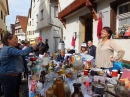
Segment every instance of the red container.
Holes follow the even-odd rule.
[[[37,58],[34,57],[30,58],[30,61],[36,61],[36,59]]]
[[[88,70],[84,70],[84,75],[87,76],[88,76]]]
[[[112,70],[111,75],[113,77],[117,77],[118,75],[118,71],[116,70]]]
[[[62,68],[62,63],[60,63],[60,67]]]

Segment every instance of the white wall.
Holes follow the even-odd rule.
[[[103,28],[105,26],[109,26],[110,28],[110,2],[114,1],[116,0],[102,0],[99,2],[97,2],[97,15],[98,17],[98,13],[101,11],[103,16],[102,18],[103,24]],[[97,25],[98,21],[93,20],[93,41],[94,45],[96,45],[97,47],[98,43],[97,32]]]
[[[40,28],[44,27],[48,25],[48,16],[49,18],[48,13],[48,0],[38,0],[40,1],[35,0],[35,7],[34,4],[33,0],[32,0],[32,4],[31,17],[31,24],[33,24],[32,27],[33,32],[35,30],[42,29]],[[43,10],[43,17],[45,18],[41,19],[41,10]],[[38,19],[37,21],[36,15],[38,15]],[[33,22],[32,20],[33,18]]]
[[[79,34],[80,36],[79,31],[79,27],[80,21],[79,20],[79,16],[86,15],[84,14],[89,13],[89,11],[87,7],[85,7],[81,9],[74,13],[68,17],[66,19],[66,28],[67,29],[63,28],[63,37],[65,37],[65,41],[64,39],[65,45],[66,50],[68,48],[72,48],[71,44],[72,38],[74,32],[77,32],[77,36],[78,36],[75,42],[76,45],[75,50],[78,51],[79,49],[80,44],[79,43]]]
[[[50,40],[48,41],[49,47],[49,52],[53,53],[52,52],[54,51],[53,46],[54,48],[54,41],[52,33],[52,27],[47,27],[45,28],[44,28],[40,34],[41,34],[42,39],[43,43],[45,43],[45,39],[46,39]]]
[[[57,5],[57,0],[52,1],[54,0],[52,0],[51,3],[51,15],[50,13],[51,17],[51,23],[62,28],[63,27],[62,22],[57,18],[59,17],[55,17],[54,14],[54,9],[55,11],[54,7],[59,5]]]
[[[123,59],[128,60],[130,61],[130,44],[129,46],[130,42],[130,39],[115,39],[116,43],[124,49],[125,53],[125,55]]]
[[[97,12],[98,12],[102,11],[103,15],[103,26],[109,26],[110,28],[110,2],[114,1],[116,0],[104,0],[100,1],[97,5]],[[130,42],[130,39],[115,39],[116,43],[120,46],[125,50],[125,55],[123,59],[128,60],[130,60],[129,56],[130,54],[130,49],[129,51],[130,45],[129,46]],[[93,24],[93,39],[94,45],[98,46],[96,45],[98,45],[97,30],[97,22],[99,21],[94,21]]]
[[[61,38],[59,37],[61,36],[57,37],[59,36],[55,33],[55,31],[60,32],[61,29],[60,29],[56,27],[52,26],[53,27],[48,27],[44,28],[40,34],[40,36],[41,36],[43,40],[42,39],[43,43],[45,43],[45,39],[48,39],[49,48],[49,52],[52,53],[54,53],[56,49],[54,49],[58,47],[54,47],[57,45],[55,44],[59,44],[57,43],[55,43],[55,38]]]
[[[20,36],[22,35],[18,36],[18,41],[20,39],[21,40],[25,40],[25,35]]]
[[[61,7],[61,11],[66,7],[72,3],[72,2],[76,0],[59,0],[60,4],[60,5],[59,12]]]
[[[28,13],[28,21],[27,26],[26,35],[28,40],[33,39],[36,37],[35,34],[33,36],[31,32],[31,35],[29,35],[29,31],[33,32],[31,31],[34,31],[32,29],[32,25],[30,25],[31,18],[30,17],[30,13]]]

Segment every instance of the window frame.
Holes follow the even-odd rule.
[[[58,7],[56,4],[54,7],[54,17],[57,18],[58,18]],[[56,12],[57,11],[57,14]],[[56,10],[56,9],[57,9],[57,10]]]
[[[38,13],[36,16],[36,23],[38,23]]]
[[[1,18],[3,21],[3,11],[1,9]]]
[[[130,12],[130,2],[126,2],[126,3],[121,4],[117,7],[117,11],[118,15],[121,14],[122,14]],[[125,5],[128,5],[128,12],[124,12],[120,13],[120,10],[119,10],[122,6],[123,10],[122,8],[123,12],[124,10]]]
[[[125,13],[120,14],[119,12],[119,8],[122,6],[124,6],[128,4],[129,4],[130,7],[130,2],[126,2],[126,3],[121,4],[117,6],[117,16],[116,17],[117,21],[116,24],[117,22],[116,29],[119,29],[124,25],[120,26],[119,23],[121,20],[124,20],[129,18],[130,20],[130,14],[129,16],[130,12],[130,11],[129,11]],[[127,14],[129,15],[126,15]]]
[[[34,19],[32,19],[32,26],[34,26]]]
[[[35,0],[33,0],[33,7],[35,7]]]
[[[44,9],[43,9],[39,12],[41,12],[41,20],[45,19],[44,18]]]

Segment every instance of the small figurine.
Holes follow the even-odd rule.
[[[126,25],[125,23],[121,29],[120,36],[123,38],[126,31],[128,27],[127,24]]]
[[[30,93],[30,97],[35,97],[35,93],[31,92]]]
[[[57,60],[61,62],[62,63],[63,63],[65,54],[63,50],[62,50],[58,56]]]
[[[124,36],[130,37],[130,25],[128,25],[128,29],[126,31]]]
[[[31,89],[32,93],[35,93],[36,91],[36,87],[37,81],[36,80],[32,80],[31,85]]]

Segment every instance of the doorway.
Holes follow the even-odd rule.
[[[57,50],[59,42],[60,42],[60,38],[58,37],[54,37],[54,40],[55,44],[54,42],[55,46],[55,52]]]
[[[88,42],[89,40],[93,40],[93,19],[92,15],[89,15],[89,16],[85,18],[85,42]]]

